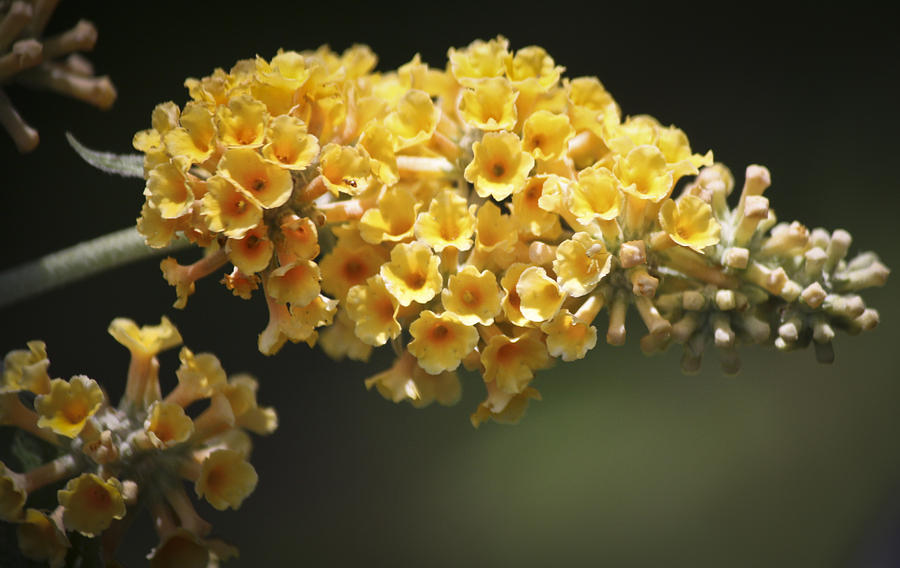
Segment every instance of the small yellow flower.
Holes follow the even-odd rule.
[[[684,175],[693,175],[698,173],[698,168],[713,165],[713,154],[709,150],[705,155],[693,154],[687,136],[681,129],[672,126],[659,129],[659,136],[656,143],[664,155],[671,168],[678,170]]]
[[[471,88],[463,91],[459,109],[461,117],[467,124],[485,131],[512,130],[517,121],[516,101],[518,94],[507,79],[503,77],[482,79]]]
[[[488,383],[496,380],[496,386],[503,392],[514,394],[522,392],[534,376],[534,371],[548,367],[551,361],[545,345],[536,332],[532,331],[526,331],[521,335],[511,338],[502,334],[496,335],[489,340],[482,353],[481,360],[484,367],[484,380]]]
[[[408,345],[408,349],[416,358],[420,367],[430,374],[435,375],[445,371],[453,371],[458,367],[462,359],[475,348],[479,340],[479,334],[473,326],[464,324],[455,314],[448,312],[437,314],[429,310],[424,310],[410,326],[410,333],[413,339]]]
[[[213,567],[238,555],[237,549],[218,539],[205,539],[183,527],[178,527],[161,537],[159,545],[153,549],[147,556],[150,568],[169,568],[173,567],[198,568]]]
[[[179,220],[163,218],[159,210],[151,206],[146,201],[142,207],[140,216],[137,220],[137,230],[145,239],[146,244],[153,248],[162,248],[167,246],[175,236],[176,230],[178,230]]]
[[[203,462],[201,474],[195,485],[197,496],[204,498],[214,507],[219,510],[224,510],[230,506],[234,509],[238,509],[243,501],[256,487],[258,480],[258,476],[252,465],[238,452],[228,449],[220,449],[211,453]]]
[[[175,219],[186,215],[190,210],[194,202],[194,194],[182,167],[170,161],[168,161],[157,166],[149,173],[144,193],[150,206],[157,210],[163,219]]]
[[[597,168],[587,168],[579,172],[577,183],[571,185],[570,209],[580,223],[587,225],[596,219],[607,220],[615,219],[622,210],[624,199],[618,180],[608,168],[601,167]]]
[[[48,394],[38,396],[35,400],[35,408],[39,414],[38,426],[49,428],[58,434],[74,439],[83,429],[87,420],[98,411],[104,400],[104,395],[99,385],[94,380],[82,375],[75,375],[69,381],[54,379],[51,383],[51,388]]]
[[[290,172],[274,163],[267,161],[254,148],[236,147],[226,150],[218,164],[218,173],[233,183],[259,204],[263,209],[269,209],[281,206],[289,199],[293,190],[293,182]]]
[[[359,229],[361,237],[366,241],[372,244],[378,244],[385,241],[396,242],[407,240],[412,237],[416,218],[416,214],[421,205],[415,198],[411,191],[403,186],[398,185],[386,189],[377,200],[377,206],[367,210],[359,220]]]
[[[394,151],[401,150],[428,141],[433,135],[440,117],[440,111],[433,103],[429,95],[423,91],[412,89],[404,94],[398,102],[396,109],[384,119],[384,123],[394,136]]]
[[[218,105],[227,103],[228,98],[227,91],[230,87],[230,79],[223,69],[217,67],[212,74],[199,80],[195,78],[189,78],[185,80],[184,85],[186,87],[191,98],[198,103],[202,103],[213,108]]]
[[[587,352],[596,345],[597,337],[596,327],[580,321],[567,309],[561,309],[553,319],[541,325],[541,330],[547,335],[546,340],[547,350],[551,356],[560,358],[564,361],[571,361],[584,358]]]
[[[556,278],[562,292],[574,297],[584,296],[593,290],[596,286],[611,270],[612,256],[606,249],[603,241],[594,238],[584,232],[574,233],[571,239],[566,240],[557,247],[556,258],[553,262],[553,269],[556,274]]]
[[[290,306],[290,318],[281,329],[292,342],[305,341],[311,346],[315,345],[316,335],[316,328],[331,325],[337,309],[338,302],[320,294],[306,305],[294,304]]]
[[[323,147],[320,157],[319,170],[328,189],[335,196],[344,193],[350,195],[357,195],[368,188],[371,178],[370,160],[364,149],[352,146],[347,146],[331,143]]]
[[[369,360],[374,347],[363,342],[355,333],[355,323],[348,315],[346,309],[342,309],[337,312],[334,324],[322,330],[319,335],[318,344],[329,357],[335,360],[341,360],[346,357],[352,360],[365,362]]]
[[[168,102],[157,104],[151,114],[151,129],[141,131],[135,134],[133,141],[133,147],[141,152],[148,153],[161,150],[165,153],[165,149],[162,140],[163,136],[169,131],[177,127],[180,115],[180,110],[174,102],[168,100]]]
[[[521,275],[530,265],[516,262],[510,265],[507,269],[500,281],[501,287],[504,291],[504,295],[501,301],[501,306],[506,317],[513,324],[519,326],[527,326],[532,325],[532,322],[525,318],[521,311],[521,299],[517,290],[517,285]]]
[[[93,473],[86,473],[69,481],[64,489],[58,491],[58,502],[64,507],[63,520],[66,530],[75,530],[88,537],[95,536],[106,530],[114,519],[120,519],[125,516],[126,508],[121,492],[121,484],[116,478],[112,477],[105,481]]]
[[[449,67],[454,77],[462,84],[468,86],[476,83],[481,79],[502,76],[506,70],[505,65],[508,55],[508,40],[501,36],[487,42],[480,40],[476,40],[460,51],[451,47],[448,51]]]
[[[560,66],[556,66],[551,56],[542,48],[538,46],[529,46],[516,51],[514,56],[507,56],[506,61],[506,74],[518,89],[533,92],[544,92],[556,85],[564,68]]]
[[[268,232],[266,226],[260,225],[248,231],[240,238],[229,238],[226,243],[226,249],[230,261],[245,274],[250,275],[263,270],[268,266],[274,252],[274,245],[268,237]]]
[[[365,283],[368,278],[378,273],[379,268],[386,259],[386,252],[382,248],[367,244],[357,236],[355,240],[351,239],[339,239],[337,244],[319,263],[322,276],[322,289],[331,296],[342,300],[352,286]]]
[[[212,113],[202,104],[190,100],[185,106],[179,118],[180,126],[169,130],[164,137],[164,141],[168,154],[173,157],[184,157],[190,162],[196,164],[202,163],[212,156],[215,149],[215,127]]]
[[[222,392],[227,398],[231,406],[235,419],[235,425],[260,435],[270,434],[276,430],[278,425],[277,414],[273,408],[258,406],[257,398],[258,382],[251,375],[241,374],[229,378],[228,383],[222,388]]]
[[[443,284],[443,280],[439,270],[440,259],[432,253],[430,248],[425,244],[417,242],[400,244],[394,247],[391,252],[391,260],[381,266],[380,273],[386,288],[398,301],[401,306],[407,306],[414,302],[421,303],[426,303],[441,291]]]
[[[62,568],[65,563],[65,557],[70,547],[69,541],[54,520],[38,510],[29,508],[25,513],[25,518],[17,527],[17,540],[20,552],[31,561],[48,563],[51,568]]]
[[[394,137],[390,130],[380,122],[376,120],[370,120],[359,138],[359,145],[370,155],[370,167],[374,175],[386,186],[393,186],[399,179],[399,171],[394,150]]]
[[[144,422],[144,428],[155,447],[162,448],[171,447],[187,440],[193,432],[193,422],[185,413],[183,408],[178,404],[162,401],[155,401],[150,406],[147,417]]]
[[[272,116],[286,115],[296,106],[295,97],[310,77],[311,71],[303,55],[294,51],[280,51],[269,63],[259,56],[254,62],[253,79],[251,90],[253,96],[264,103]]]
[[[516,135],[508,132],[486,133],[481,142],[475,142],[473,147],[474,159],[466,168],[464,174],[465,179],[474,185],[479,196],[484,198],[490,196],[499,202],[524,187],[527,176],[534,165],[534,158],[528,152],[523,152],[521,142]]]
[[[179,355],[180,365],[176,372],[178,384],[166,398],[166,402],[173,402],[184,408],[197,399],[210,397],[227,383],[227,376],[218,358],[213,353],[206,353],[194,354],[188,347],[182,347]]]
[[[310,165],[319,152],[319,145],[315,136],[308,134],[306,124],[297,118],[289,115],[282,115],[270,120],[266,130],[266,144],[262,148],[262,154],[266,159],[290,170],[301,170]]]
[[[6,468],[4,463],[0,460],[0,521],[9,522],[17,522],[22,516],[22,511],[28,496],[24,487],[24,480],[21,475]]]
[[[455,371],[444,372],[434,375],[429,374],[417,364],[415,357],[407,351],[398,356],[391,368],[365,379],[366,388],[370,390],[373,385],[384,398],[396,403],[407,400],[416,408],[424,408],[436,400],[440,404],[447,406],[455,404],[459,400],[461,392],[461,384]]]
[[[509,215],[503,214],[500,208],[492,202],[488,201],[481,205],[477,213],[476,228],[476,242],[479,248],[487,252],[492,252],[498,249],[503,249],[511,246],[517,239],[514,222]]]
[[[464,325],[472,326],[476,324],[491,325],[501,310],[501,293],[494,274],[487,270],[480,272],[473,266],[469,265],[449,277],[447,288],[442,291],[442,301],[445,309],[454,314]]]
[[[366,284],[353,286],[348,292],[344,305],[349,316],[355,323],[355,335],[366,344],[376,346],[384,345],[388,340],[399,336],[402,329],[397,319],[398,307],[398,301],[388,292],[380,275],[376,275],[367,279]]]
[[[311,260],[317,257],[320,251],[318,240],[318,231],[315,223],[308,217],[300,217],[292,213],[281,217],[279,226],[282,238],[275,244],[278,250],[279,258],[298,260]]]
[[[418,239],[426,243],[436,252],[440,252],[451,246],[460,251],[470,250],[476,221],[474,213],[474,207],[467,207],[467,200],[451,189],[444,189],[430,203],[428,211],[419,214],[415,226],[415,234]]]
[[[219,175],[215,175],[206,181],[207,192],[203,197],[201,203],[201,214],[205,219],[211,231],[224,233],[228,237],[241,237],[249,230],[261,223],[263,211],[256,201],[250,198],[243,192],[237,189],[227,180]]]
[[[27,343],[28,350],[12,350],[4,356],[2,377],[0,377],[0,393],[16,392],[24,390],[37,394],[47,394],[50,390],[50,378],[47,371],[49,364],[47,356],[45,342],[34,340]]]
[[[273,298],[280,302],[295,304],[303,306],[308,304],[318,296],[321,290],[320,285],[321,276],[318,265],[310,260],[293,262],[282,266],[270,272],[267,281],[266,292]]]
[[[266,124],[270,119],[265,105],[248,94],[242,94],[230,99],[227,104],[217,107],[215,116],[219,140],[227,147],[240,146],[257,147],[262,145],[265,132]]]
[[[147,358],[152,357],[165,350],[181,344],[183,340],[177,329],[167,317],[162,316],[159,325],[138,327],[134,321],[127,318],[115,318],[111,323],[108,330],[115,340],[124,346],[134,355]]]
[[[225,275],[221,282],[236,296],[246,299],[250,299],[254,290],[258,289],[260,278],[256,275],[247,275],[242,272],[235,266],[231,273]]]
[[[577,131],[587,130],[600,138],[605,138],[608,129],[613,125],[618,125],[620,113],[617,104],[611,95],[596,77],[579,77],[565,82],[569,107],[569,114],[573,128]]]
[[[528,117],[523,124],[523,149],[531,153],[534,158],[540,160],[550,160],[558,158],[566,151],[569,140],[575,135],[568,116],[551,112],[546,110],[539,110]]]
[[[520,393],[518,393],[506,399],[502,409],[494,409],[494,406],[488,400],[480,404],[475,413],[471,415],[470,419],[473,426],[477,428],[482,423],[489,419],[501,424],[515,424],[519,422],[523,416],[531,399],[541,400],[541,396],[537,390],[531,387],[527,387]]]
[[[539,175],[528,178],[523,189],[513,195],[511,207],[511,218],[516,222],[521,232],[532,237],[536,237],[552,241],[558,237],[562,230],[559,221],[558,215],[541,207],[541,200],[547,176]]]
[[[557,312],[566,296],[554,279],[550,278],[542,267],[528,266],[521,274],[516,284],[516,291],[520,300],[519,310],[526,319],[533,322],[542,322],[551,319]]]
[[[614,173],[621,182],[623,191],[636,198],[657,203],[668,197],[673,187],[673,176],[666,166],[666,159],[657,147],[649,145],[638,145],[625,156],[616,158]]]
[[[711,206],[700,198],[690,194],[684,194],[677,201],[669,199],[662,203],[659,213],[659,221],[662,228],[668,234],[671,239],[680,245],[688,247],[700,252],[705,248],[718,243],[721,227],[714,217]]]

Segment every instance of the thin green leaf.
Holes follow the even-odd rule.
[[[144,178],[143,166],[143,156],[139,154],[116,154],[89,149],[79,142],[71,133],[67,132],[66,136],[68,141],[75,151],[88,163],[96,168],[108,173],[116,174],[125,177]]]

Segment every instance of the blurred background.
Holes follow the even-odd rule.
[[[184,311],[171,309],[175,296],[152,258],[0,310],[0,349],[4,353],[37,338],[47,341],[52,377],[88,373],[119,398],[129,356],[105,331],[117,315],[153,325],[164,313],[177,324],[189,348],[216,353],[229,373],[249,371],[261,379],[260,402],[278,407],[281,425],[272,437],[258,438],[252,460],[260,476],[259,487],[238,512],[219,513],[203,502],[197,508],[218,535],[241,547],[241,558],[228,565],[393,566],[730,566],[853,567],[900,566],[900,326],[896,279],[864,296],[881,314],[881,327],[860,337],[839,336],[834,365],[817,365],[811,351],[783,354],[759,348],[742,350],[743,370],[737,377],[724,377],[712,352],[697,376],[681,375],[678,348],[650,359],[638,350],[638,320],[625,347],[598,346],[586,359],[541,373],[534,384],[544,394],[519,425],[471,427],[467,418],[484,395],[476,375],[463,375],[463,400],[454,408],[397,406],[363,387],[363,379],[389,365],[388,353],[377,353],[368,364],[330,361],[319,351],[290,343],[274,358],[258,354],[255,340],[268,318],[261,297],[242,302],[211,278],[201,282]],[[111,75],[120,98],[106,113],[75,101],[11,86],[7,92],[26,120],[41,132],[41,144],[33,154],[19,155],[7,137],[0,135],[1,269],[132,224],[143,202],[141,181],[108,176],[83,163],[64,141],[67,129],[90,148],[130,153],[133,133],[148,127],[155,103],[187,100],[183,81],[258,54],[269,59],[279,49],[311,49],[328,42],[337,51],[365,42],[380,56],[379,70],[394,69],[419,53],[429,65],[443,67],[447,48],[504,34],[514,49],[538,43],[574,76],[597,75],[628,115],[647,113],[686,131],[696,152],[713,149],[716,159],[731,167],[740,185],[746,164],[768,165],[774,182],[767,194],[780,218],[853,233],[851,254],[874,248],[889,267],[900,268],[898,152],[898,38],[885,13],[827,12],[812,3],[800,18],[776,10],[725,5],[715,11],[679,5],[668,10],[597,3],[589,10],[554,2],[537,9],[423,2],[413,8],[390,3],[280,2],[227,3],[149,2],[65,2],[50,21],[49,32],[65,30],[84,17],[99,27],[99,42],[90,57],[98,73]],[[130,532],[119,555],[124,565],[139,565],[156,540],[145,514]],[[173,384],[177,353],[163,356],[161,377]],[[184,263],[198,257],[191,249],[178,256]]]

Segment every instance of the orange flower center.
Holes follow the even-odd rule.
[[[496,356],[498,362],[502,364],[508,364],[518,357],[518,346],[514,343],[507,343],[498,349]]]
[[[90,505],[99,510],[108,509],[111,503],[111,499],[109,493],[102,487],[98,485],[93,485],[86,490],[86,499]]]
[[[507,171],[506,165],[500,162],[494,162],[490,168],[491,173],[494,179],[501,179]]]
[[[87,416],[88,410],[86,405],[80,400],[72,400],[63,408],[62,413],[64,417],[69,423],[74,424],[80,423]]]
[[[447,338],[450,334],[450,330],[442,323],[438,323],[433,327],[431,331],[431,335],[432,339],[439,342]]]
[[[426,279],[424,275],[420,273],[411,273],[404,278],[405,283],[411,288],[418,289],[425,285]]]

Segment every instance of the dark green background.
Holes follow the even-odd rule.
[[[164,312],[178,325],[189,347],[218,354],[228,372],[251,371],[261,379],[260,401],[278,406],[282,426],[274,436],[258,440],[253,458],[261,483],[239,512],[218,513],[202,502],[197,509],[243,551],[237,566],[798,566],[900,566],[900,389],[897,342],[900,307],[895,280],[865,296],[881,312],[882,326],[860,337],[838,337],[834,366],[818,366],[811,352],[783,354],[757,348],[743,350],[744,369],[735,379],[723,376],[712,353],[697,377],[680,374],[678,349],[648,359],[637,348],[640,324],[635,320],[627,347],[600,345],[584,360],[542,373],[534,384],[544,393],[519,426],[471,428],[467,417],[484,395],[478,376],[465,375],[462,402],[453,408],[396,406],[363,389],[363,378],[389,364],[385,353],[366,364],[330,362],[317,350],[289,344],[275,357],[265,358],[256,351],[256,336],[267,320],[262,300],[240,301],[212,279],[203,281],[183,312],[171,308],[175,292],[161,279],[156,258],[110,272],[0,311],[0,352],[22,347],[31,338],[47,341],[54,376],[88,373],[118,397],[128,365],[128,354],[106,334],[106,326],[116,315],[154,324]],[[684,129],[698,152],[709,148],[741,178],[746,164],[765,163],[774,177],[769,197],[780,218],[853,233],[853,252],[875,249],[890,267],[900,266],[897,196],[900,185],[897,34],[887,14],[858,8],[832,13],[810,4],[796,17],[777,7],[744,8],[727,2],[714,9],[675,3],[668,10],[597,3],[588,9],[555,1],[532,7],[422,3],[418,8],[326,2],[180,3],[63,1],[50,28],[64,29],[83,16],[97,23],[101,37],[91,60],[118,85],[119,100],[108,113],[53,95],[9,87],[8,94],[43,138],[37,152],[19,157],[10,141],[0,136],[1,269],[131,224],[141,208],[143,183],[104,175],[81,162],[63,140],[67,129],[90,147],[128,153],[133,132],[149,127],[151,108],[164,100],[186,101],[182,80],[257,54],[270,58],[278,48],[309,49],[328,42],[337,50],[365,42],[380,56],[379,69],[394,69],[418,52],[431,65],[444,66],[447,48],[503,33],[515,48],[539,43],[572,75],[597,75],[628,114],[648,113]],[[135,566],[156,541],[145,515],[130,533],[120,557]],[[174,382],[175,354],[162,358],[164,380]]]

